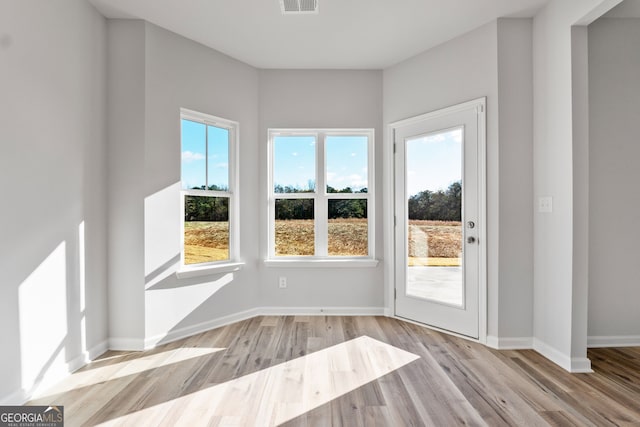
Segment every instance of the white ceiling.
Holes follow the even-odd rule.
[[[90,0],[106,17],[142,19],[196,41],[259,68],[348,69],[383,69],[500,17],[531,17],[548,0],[319,0],[319,14],[282,16],[278,0]]]

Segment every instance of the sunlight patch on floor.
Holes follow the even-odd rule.
[[[101,366],[95,367],[103,360],[101,359],[74,373],[54,387],[49,389],[38,399],[42,399],[46,396],[51,396],[94,385],[107,381],[111,381],[129,376],[133,376],[149,370],[165,367],[169,365],[208,355],[225,350],[224,348],[210,348],[184,347],[165,351],[137,358],[123,357],[122,361]]]
[[[198,425],[273,426],[291,420],[381,377],[419,358],[418,356],[366,336],[357,338],[257,372],[160,404],[105,422],[101,426],[122,425]]]

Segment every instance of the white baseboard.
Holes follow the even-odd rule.
[[[34,387],[34,392],[28,392],[22,389],[0,398],[0,405],[23,405],[41,390],[47,388],[54,383],[60,381],[70,374],[84,366],[108,350],[133,351],[142,351],[153,348],[158,345],[174,341],[226,325],[258,316],[300,315],[307,316],[337,315],[350,316],[386,316],[388,312],[384,307],[259,307],[171,331],[166,334],[145,339],[112,337],[102,342],[63,365],[54,373],[46,377],[44,381]]]
[[[554,363],[571,373],[589,373],[593,372],[591,368],[591,361],[587,358],[574,358],[570,357],[544,342],[535,338],[533,340],[533,349]]]
[[[640,335],[629,335],[627,336],[589,336],[587,342],[587,346],[590,348],[633,347],[637,347],[640,346]]]
[[[117,351],[145,351],[145,343],[143,339],[133,338],[128,338],[110,337],[109,340],[109,349]]]
[[[336,316],[385,316],[385,311],[384,307],[263,307],[258,309],[259,315],[270,316],[292,315],[301,316],[321,316],[325,315]]]
[[[259,309],[252,309],[226,316],[214,319],[171,331],[164,335],[160,334],[153,337],[147,338],[144,342],[145,349],[151,349],[158,345],[171,342],[213,329],[237,322],[249,319],[258,315],[260,316]]]
[[[487,337],[486,345],[492,348],[499,350],[524,350],[533,348],[533,337],[500,337],[489,335]]]
[[[5,397],[0,399],[0,405],[23,405],[28,401],[39,396],[40,393],[44,392],[52,386],[62,380],[94,359],[108,350],[108,341],[105,340],[88,350],[83,352],[75,358],[54,369],[48,370],[42,378],[28,390],[21,389]]]
[[[77,370],[81,368],[99,356],[106,352],[109,348],[109,340],[104,340],[88,350],[83,352],[77,357],[70,361],[67,365],[69,373],[75,372]]]
[[[385,311],[383,307],[277,307],[260,307],[248,310],[179,329],[173,330],[164,335],[159,335],[146,339],[144,345],[145,349],[151,349],[158,345],[167,343],[192,336],[193,335],[233,323],[245,320],[258,316],[283,316],[287,315],[306,316],[316,315],[373,316],[384,315]]]
[[[385,307],[258,307],[178,329],[172,330],[165,334],[159,334],[144,340],[121,338],[110,338],[109,343],[110,350],[139,351],[151,349],[158,345],[176,341],[200,333],[257,316],[304,315],[302,316],[317,315],[371,316],[385,316]]]

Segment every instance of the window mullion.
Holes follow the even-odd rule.
[[[210,190],[209,185],[208,174],[209,170],[208,165],[209,159],[208,150],[209,146],[208,141],[208,130],[209,126],[205,123],[205,190]]]
[[[314,213],[315,217],[315,255],[322,257],[328,256],[328,203],[326,195],[325,137],[325,133],[319,133],[316,150],[316,194],[315,209]]]

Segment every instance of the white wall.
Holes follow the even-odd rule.
[[[0,404],[20,403],[41,385],[57,380],[106,348],[107,331],[106,298],[106,170],[105,154],[106,58],[106,21],[87,3],[81,0],[35,1],[6,1],[0,3],[0,190],[3,198],[0,216],[0,270],[3,274],[0,290],[0,335],[3,341],[0,356]]]
[[[572,67],[572,26],[587,24],[621,0],[552,0],[534,18],[534,203],[541,196],[553,196],[553,213],[536,213],[534,217],[534,319],[535,349],[570,371],[590,370],[590,363],[586,357],[587,281],[573,280],[580,276],[574,273],[574,269],[584,270],[589,267],[582,262],[574,263],[574,216],[581,214],[574,207],[574,194],[573,167],[585,167],[580,164],[574,165],[574,161],[585,162],[586,156],[573,157],[573,122],[572,73],[576,72]],[[576,185],[583,186],[584,182],[580,181]],[[579,243],[585,236],[578,236]]]
[[[637,103],[637,93],[610,79],[605,90],[603,81],[611,70],[592,64],[591,157],[580,151],[585,141],[573,119],[584,109],[575,93],[584,77],[572,62],[584,42],[572,45],[571,25],[588,23],[621,0],[552,0],[535,18],[533,26],[533,91],[529,85],[529,23],[525,20],[499,20],[383,71],[260,71],[145,22],[106,21],[83,0],[0,2],[0,189],[7,202],[0,212],[0,269],[5,274],[0,291],[0,331],[6,351],[0,352],[0,402],[19,402],[41,382],[55,379],[106,347],[108,335],[123,345],[150,343],[256,307],[354,307],[364,310],[383,306],[383,265],[369,269],[280,269],[264,267],[266,227],[266,132],[269,127],[375,127],[377,153],[381,152],[384,124],[483,96],[488,96],[489,334],[501,338],[526,337],[533,328],[536,349],[568,369],[586,369],[587,265],[579,249],[586,237],[573,230],[583,230],[580,207],[590,199],[591,220],[585,233],[590,239],[590,335],[637,335],[638,314],[626,305],[637,292],[628,269],[612,269],[611,254],[598,252],[613,236],[631,265],[637,254],[627,239],[637,205],[621,211],[623,228],[603,237],[603,208],[614,202],[634,202],[622,191],[599,191],[621,181],[633,182],[633,168],[616,167],[616,163],[636,158],[633,144],[614,145],[631,136],[623,126],[611,128],[621,116],[633,124],[635,116],[619,102],[619,115],[599,111],[618,90],[628,106]],[[178,202],[180,106],[240,121],[241,242],[245,268],[238,273],[178,281],[174,276],[179,248]],[[534,292],[529,281],[531,208],[541,194],[554,196],[554,213],[533,215]],[[530,189],[528,98],[533,92],[533,196]],[[637,73],[636,52],[614,60]],[[593,56],[621,55],[623,48],[609,52],[596,41]],[[290,287],[283,291],[275,285],[279,275],[288,275]],[[382,229],[376,229],[376,255],[382,258]],[[382,197],[376,198],[377,223],[382,224]],[[594,26],[600,37],[626,40]],[[618,140],[605,139],[606,131],[618,132]],[[380,190],[381,159],[378,155],[376,166]],[[581,179],[591,166],[590,183]],[[534,300],[532,329],[530,294]]]
[[[640,229],[634,225],[640,223],[640,201],[637,196],[640,171],[637,165],[640,154],[637,126],[640,121],[640,87],[638,80],[640,73],[640,19],[604,18],[596,21],[588,27],[589,55],[589,113],[590,117],[589,154],[589,299],[588,336],[595,345],[640,343],[640,311],[637,306],[640,299],[640,284],[635,268],[640,258]]]
[[[256,207],[260,214],[255,220],[261,225],[261,257],[266,259],[267,213],[267,129],[273,128],[375,128],[376,174],[376,188],[381,189],[382,168],[380,156],[383,138],[382,127],[382,71],[282,70],[260,70],[260,132],[256,141],[260,156],[260,179],[258,183],[262,203]],[[347,307],[380,312],[384,304],[382,262],[375,268],[321,268],[309,269],[260,267],[261,305],[268,307],[312,307],[317,309],[331,307]],[[376,258],[381,259],[383,254],[382,229],[382,193],[378,190],[376,194]],[[286,276],[288,280],[288,289],[279,289],[277,283],[279,276]]]
[[[253,213],[258,209],[258,160],[257,139],[258,107],[258,72],[254,68],[156,26],[140,21],[109,20],[110,52],[110,146],[110,210],[111,214],[110,255],[110,314],[112,343],[115,347],[139,348],[204,327],[208,322],[256,307],[260,288],[256,276],[258,249],[254,239],[258,234],[258,223]],[[240,213],[241,253],[246,265],[238,272],[180,280],[175,276],[180,260],[180,107],[194,110],[239,122]]]
[[[144,95],[145,91],[145,24],[141,21],[108,20],[108,33],[108,112],[107,116],[108,134],[108,249],[109,330],[112,348],[141,349],[144,336],[144,198],[144,178],[141,167],[144,163],[145,113]]]
[[[256,238],[259,234],[259,220],[254,213],[260,209],[258,145],[261,141],[258,135],[258,71],[254,68],[154,25],[146,24],[146,128],[144,174],[146,208],[145,217],[146,338],[156,340],[168,333],[175,333],[193,326],[250,309],[257,306],[261,282],[257,275],[259,252]],[[179,263],[180,243],[180,185],[180,130],[179,111],[181,107],[239,122],[239,146],[240,244],[242,260],[246,263],[241,271],[181,281],[166,273],[173,272]]]
[[[532,19],[498,19],[498,72],[499,169],[499,244],[499,294],[497,306],[499,320],[497,336],[502,340],[506,338],[531,338],[533,334],[533,134],[533,84]],[[516,347],[525,343],[512,342]]]
[[[525,345],[532,333],[531,275],[532,227],[530,210],[532,189],[531,140],[527,135],[531,133],[531,71],[526,69],[531,63],[531,22],[527,20],[500,19],[388,69],[384,73],[384,123],[390,123],[480,97],[487,96],[487,157],[488,319],[487,332],[494,345],[515,343],[508,339],[521,338],[518,345]]]

